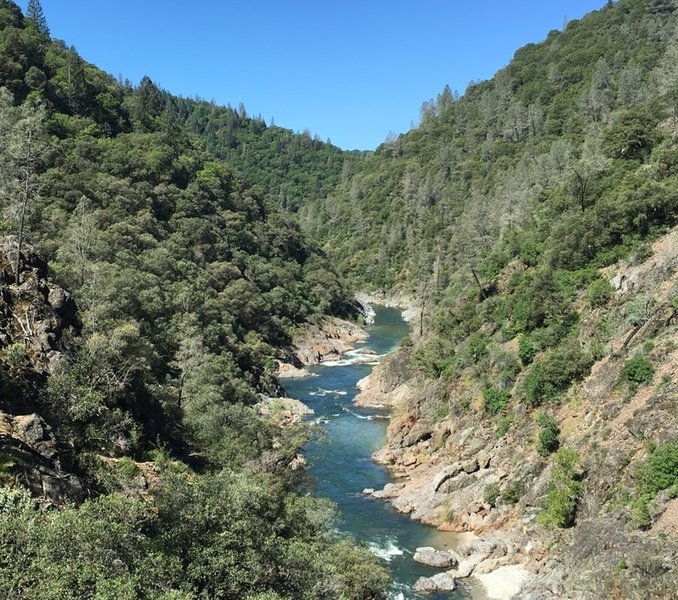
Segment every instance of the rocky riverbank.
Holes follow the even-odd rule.
[[[427,378],[412,367],[413,344],[386,358],[360,383],[356,403],[365,406],[387,406],[392,408],[387,445],[373,455],[374,460],[388,466],[396,481],[370,495],[390,502],[399,511],[442,530],[472,533],[474,542],[458,556],[458,567],[444,571],[453,579],[470,576],[484,585],[490,598],[520,597],[535,600],[563,598],[672,598],[678,585],[677,501],[667,489],[648,504],[643,530],[623,494],[635,488],[637,474],[655,445],[675,442],[678,420],[675,408],[678,366],[674,307],[668,299],[678,288],[678,230],[655,242],[651,258],[639,264],[621,263],[604,270],[614,293],[607,309],[581,310],[581,343],[585,346],[605,323],[610,347],[595,363],[588,376],[568,390],[559,403],[545,407],[559,429],[559,443],[580,457],[570,476],[582,486],[573,526],[549,529],[536,520],[558,475],[552,455],[543,456],[536,450],[541,427],[527,405],[513,401],[501,419],[486,413],[479,374],[470,370],[453,380]],[[655,366],[652,378],[645,386],[619,387],[620,373],[626,361],[642,349]],[[637,307],[636,295],[642,291],[646,306],[654,306],[638,324],[624,317]],[[514,352],[515,339],[504,343],[504,350]],[[434,583],[422,582],[421,590]],[[450,578],[438,578],[447,585]]]
[[[358,325],[349,321],[333,317],[328,317],[319,324],[305,324],[297,328],[293,335],[292,343],[285,353],[278,359],[277,372],[277,377],[305,377],[311,375],[306,367],[330,360],[338,360],[342,355],[367,339],[368,333]]]

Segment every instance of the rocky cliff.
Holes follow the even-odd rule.
[[[278,376],[285,377],[292,377],[307,376],[308,372],[305,367],[325,361],[338,359],[346,352],[354,348],[356,344],[363,342],[367,339],[368,335],[363,329],[354,323],[335,317],[327,317],[319,324],[306,323],[298,327],[294,333],[292,343],[280,357],[278,364]]]
[[[601,271],[613,289],[609,299],[594,307],[578,302],[581,345],[598,344],[597,358],[587,377],[568,388],[557,402],[541,410],[550,418],[562,453],[539,452],[544,419],[528,405],[512,398],[500,420],[488,414],[477,375],[471,368],[452,380],[426,378],[412,364],[410,347],[383,361],[361,384],[360,404],[394,406],[386,447],[375,453],[374,459],[389,466],[398,481],[373,494],[414,518],[446,530],[472,533],[478,538],[465,557],[459,557],[464,566],[450,571],[454,577],[484,577],[505,568],[520,568],[521,598],[673,598],[678,585],[678,501],[675,483],[644,502],[637,491],[653,465],[655,448],[672,448],[678,438],[678,301],[678,231],[674,230],[653,244],[649,258],[616,264]],[[574,494],[573,513],[557,527],[548,527],[544,507],[560,485]],[[653,368],[635,382],[626,365],[641,354]],[[505,347],[517,346],[517,340],[507,340]],[[661,466],[668,472],[677,465]]]
[[[65,354],[69,339],[79,327],[75,304],[68,293],[48,279],[46,265],[31,249],[25,247],[22,254],[19,285],[15,284],[14,267],[17,249],[16,237],[7,236],[0,239],[0,476],[5,479],[13,479],[26,485],[42,504],[62,504],[67,501],[81,502],[86,494],[85,484],[69,470],[70,462],[57,440],[47,415],[38,400],[40,386],[48,373],[55,372],[66,359]]]

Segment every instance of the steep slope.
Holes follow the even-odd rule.
[[[470,557],[474,576],[508,565],[522,565],[537,576],[526,586],[540,598],[671,597],[678,582],[675,559],[678,554],[678,531],[675,518],[678,469],[676,390],[676,307],[678,252],[678,230],[674,230],[653,244],[649,257],[641,262],[618,262],[602,272],[612,282],[604,302],[581,298],[577,310],[582,325],[576,341],[593,352],[591,370],[578,381],[566,381],[558,392],[537,402],[528,400],[531,379],[538,365],[549,374],[556,356],[536,355],[531,370],[517,371],[515,388],[490,388],[487,381],[506,368],[506,361],[517,349],[516,341],[488,335],[482,352],[455,376],[433,380],[409,366],[413,351],[406,348],[378,367],[363,385],[357,403],[395,406],[387,447],[375,454],[375,459],[390,466],[401,482],[375,494],[390,499],[397,509],[442,528],[475,533],[484,541]],[[571,357],[564,357],[555,374],[559,376],[571,366]]]
[[[425,108],[421,125],[363,162],[324,206],[303,208],[304,225],[321,237],[339,265],[367,285],[410,291],[424,317],[408,341],[367,380],[358,402],[395,404],[387,448],[374,455],[404,479],[376,493],[415,518],[446,528],[480,535],[452,575],[480,577],[508,566],[526,577],[522,594],[533,598],[672,597],[678,584],[675,518],[678,478],[677,411],[675,398],[676,214],[676,129],[674,116],[677,10],[673,2],[622,0],[550,34],[543,43],[523,48],[492,80],[474,85],[458,100],[447,91]]]
[[[434,100],[424,104],[419,127],[380,147],[375,154],[347,165],[338,188],[324,203],[305,205],[300,213],[303,226],[319,238],[339,266],[362,284],[389,288],[396,284],[417,291],[427,285],[429,294],[448,287],[461,271],[471,281],[470,266],[489,279],[514,256],[534,264],[542,252],[551,267],[577,268],[592,261],[614,260],[614,252],[623,254],[639,238],[676,217],[670,193],[675,184],[672,167],[675,96],[676,13],[671,1],[623,0],[568,24],[563,32],[552,31],[544,42],[519,49],[510,64],[490,80],[471,85],[461,99],[446,89]]]
[[[296,424],[283,429],[259,413],[260,394],[275,395],[281,392],[275,376],[276,358],[284,357],[295,327],[355,311],[349,291],[324,257],[263,189],[211,154],[168,115],[158,90],[147,79],[135,90],[121,85],[49,37],[39,19],[25,18],[14,2],[0,0],[0,230],[4,233],[0,267],[0,596],[8,598],[181,598],[295,598],[377,596],[386,584],[386,575],[369,552],[337,539],[331,528],[331,509],[321,502],[296,494],[301,475],[289,468],[310,432]],[[59,510],[38,510],[36,500]]]

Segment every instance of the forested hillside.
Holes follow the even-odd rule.
[[[519,49],[510,64],[489,81],[475,83],[458,99],[447,89],[422,108],[421,125],[344,170],[339,188],[323,203],[305,205],[299,213],[304,229],[316,236],[341,270],[366,287],[408,293],[418,308],[416,326],[395,357],[387,360],[363,386],[362,404],[394,405],[388,447],[375,455],[401,478],[397,485],[376,493],[404,512],[445,529],[477,533],[483,540],[472,567],[449,572],[457,578],[508,567],[529,573],[523,592],[531,598],[673,597],[678,581],[675,568],[678,504],[678,412],[676,408],[676,310],[678,294],[675,224],[678,216],[678,103],[678,5],[667,0],[620,0],[550,33],[543,42]]]
[[[295,329],[334,315],[357,315],[349,281],[372,291],[409,296],[418,312],[413,332],[364,384],[361,403],[394,404],[388,446],[376,455],[402,479],[376,497],[390,497],[397,509],[439,527],[485,536],[456,578],[513,566],[526,571],[525,594],[532,598],[671,598],[676,588],[678,329],[678,6],[674,0],[619,0],[517,51],[512,61],[490,80],[472,84],[460,98],[447,89],[423,105],[420,126],[369,153],[350,153],[227,107],[170,95],[145,77],[137,87],[115,80],[51,37],[38,1],[30,0],[26,17],[12,0],[0,2],[0,597],[46,599],[381,598],[388,578],[369,552],[335,536],[331,508],[308,495],[297,455],[311,431],[298,423],[282,428],[254,408],[262,397],[282,394],[274,371]]]
[[[352,297],[327,260],[271,198],[281,190],[254,184],[183,128],[172,108],[185,106],[190,127],[198,129],[200,104],[168,100],[147,78],[136,88],[121,85],[59,42],[52,41],[38,2],[30,1],[27,18],[12,1],[0,0],[0,225],[2,233],[0,319],[0,596],[8,598],[176,598],[368,598],[382,590],[386,577],[370,554],[330,534],[331,510],[320,501],[297,495],[300,475],[287,468],[309,432],[298,426],[283,431],[257,414],[258,394],[279,395],[274,365],[296,324],[354,312]],[[37,510],[26,488],[45,505],[62,505],[57,511]],[[262,145],[265,131],[250,132]],[[291,190],[306,184],[290,179]]]
[[[607,262],[625,254],[637,241],[671,223],[676,211],[671,199],[675,184],[671,158],[675,130],[676,64],[675,8],[672,2],[627,0],[609,5],[548,35],[544,42],[519,49],[510,64],[490,80],[472,85],[460,99],[445,88],[437,98],[422,105],[421,125],[344,170],[340,187],[321,204],[309,204],[302,209],[303,226],[316,235],[339,264],[357,280],[379,286],[405,285],[413,290],[431,280],[440,291],[460,272],[469,277],[472,266],[489,280],[514,257],[532,264],[542,260],[552,268],[574,269]]]

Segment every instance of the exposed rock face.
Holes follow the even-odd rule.
[[[303,376],[298,372],[306,366],[317,364],[326,360],[338,359],[344,353],[354,348],[356,344],[364,342],[369,335],[357,325],[348,321],[333,317],[328,317],[319,325],[306,324],[299,327],[294,335],[291,349],[280,358],[278,369],[278,376]],[[304,376],[308,372],[303,372]]]
[[[408,354],[399,352],[385,357],[373,371],[358,383],[359,393],[354,400],[355,404],[361,406],[395,406],[404,398],[412,394],[414,384],[411,380],[412,374]]]
[[[47,279],[47,265],[25,244],[20,263],[21,267],[18,287],[15,281],[14,267],[18,245],[15,235],[0,237],[0,355],[1,369],[8,373],[12,384],[7,386],[10,392],[4,391],[4,381],[0,390],[0,451],[7,460],[7,474],[29,488],[42,505],[60,505],[66,502],[82,502],[86,495],[85,484],[76,476],[67,472],[54,432],[43,416],[37,412],[38,407],[33,398],[36,386],[50,373],[54,372],[66,360],[63,351],[68,338],[79,328],[75,304],[68,293]]]
[[[26,486],[42,504],[61,505],[68,501],[78,503],[83,501],[86,495],[85,485],[78,477],[62,470],[58,453],[57,442],[50,426],[37,414],[15,416],[0,412],[0,452],[10,461],[12,471],[16,480]]]
[[[64,358],[62,353],[64,340],[73,331],[79,328],[75,303],[67,292],[47,279],[46,264],[25,246],[22,260],[23,270],[20,274],[20,286],[14,284],[14,266],[13,257],[16,256],[17,244],[14,236],[5,236],[0,239],[0,278],[6,286],[0,294],[0,351],[10,346],[24,348],[32,369],[38,373],[53,372]]]

